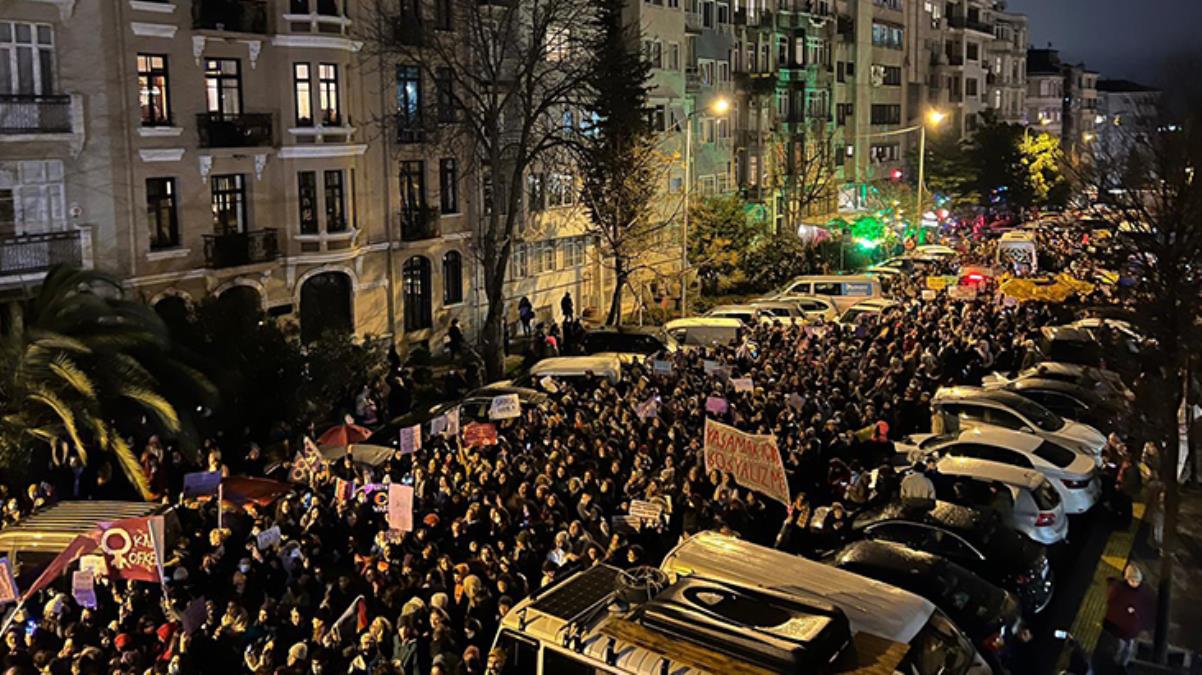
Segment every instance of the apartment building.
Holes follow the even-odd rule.
[[[1049,49],[1029,49],[1027,60],[1027,114],[1029,124],[1057,137],[1062,136],[1064,125],[1064,98],[1065,94],[1064,67],[1060,60],[1058,50]]]
[[[261,308],[274,316],[294,316],[306,338],[334,326],[375,334],[391,333],[396,300],[388,292],[390,233],[382,204],[369,197],[386,189],[380,167],[369,164],[370,121],[361,115],[364,93],[357,54],[362,45],[351,37],[353,7],[334,0],[138,0],[98,3],[15,0],[0,7],[0,23],[15,40],[4,55],[21,60],[20,77],[29,72],[24,63],[38,64],[33,80],[6,83],[12,93],[0,99],[4,175],[19,207],[0,211],[8,229],[0,279],[25,291],[50,264],[69,261],[109,271],[158,308],[176,311],[204,297]]]
[[[994,39],[989,47],[986,80],[990,98],[988,105],[995,113],[999,121],[1012,124],[1027,124],[1027,105],[1026,62],[1029,39],[1028,18],[1024,15],[1007,12],[999,5],[992,13],[994,21]]]
[[[1066,65],[1064,70],[1065,84],[1065,93],[1062,141],[1062,148],[1071,155],[1086,154],[1090,144],[1096,140],[1096,119],[1098,112],[1098,95],[1097,86],[1099,74],[1086,68],[1084,64]]]
[[[1096,137],[1092,148],[1094,152],[1104,163],[1122,165],[1126,161],[1131,149],[1142,133],[1157,128],[1162,122],[1160,114],[1161,91],[1129,80],[1115,79],[1102,79],[1097,82],[1098,103],[1095,119],[1096,125],[1095,129]]]

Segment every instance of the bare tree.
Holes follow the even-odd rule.
[[[1091,161],[1072,168],[1079,180],[1097,192],[1095,216],[1108,222],[1114,235],[1101,247],[1111,266],[1138,278],[1129,318],[1156,342],[1144,364],[1145,381],[1138,388],[1138,403],[1148,423],[1148,434],[1164,449],[1159,474],[1164,487],[1164,539],[1160,562],[1158,619],[1156,631],[1157,655],[1163,658],[1166,646],[1179,502],[1179,411],[1184,410],[1192,340],[1196,336],[1202,278],[1202,178],[1196,175],[1202,167],[1202,115],[1195,106],[1184,118],[1173,118],[1161,111],[1145,119],[1128,119],[1106,132],[1114,135]]]
[[[784,226],[794,233],[805,217],[833,211],[834,190],[836,153],[834,139],[825,121],[812,120],[806,125],[803,134],[777,134],[766,143],[769,150],[767,178],[765,188],[779,190],[782,197]]]
[[[480,180],[482,202],[472,242],[488,305],[479,337],[488,377],[495,380],[504,374],[504,286],[510,257],[529,216],[524,201],[527,177],[538,164],[553,161],[577,134],[581,111],[589,102],[588,76],[594,64],[589,51],[595,6],[591,0],[433,0],[370,0],[367,25],[359,31],[367,52],[386,68],[402,64],[421,70],[420,81],[434,85],[412,98],[399,91],[393,123],[398,133],[419,133],[434,129],[445,142],[457,144],[472,163],[468,171]]]

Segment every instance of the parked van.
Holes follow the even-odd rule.
[[[685,578],[697,578],[745,586],[831,604],[842,610],[854,634],[865,633],[890,642],[908,646],[908,651],[894,670],[921,675],[983,675],[992,672],[970,641],[946,615],[927,600],[896,587],[797,556],[714,532],[703,532],[690,537],[667,554],[660,568],[673,581]]]
[[[0,532],[0,557],[7,556],[14,567],[14,573],[20,575],[25,567],[36,567],[48,563],[64,550],[77,536],[97,529],[102,522],[157,515],[164,515],[166,540],[163,545],[168,548],[173,545],[181,530],[178,518],[172,507],[161,503],[122,501],[64,501],[52,505],[7,528]]]
[[[589,567],[518,602],[502,619],[489,659],[496,672],[512,675],[554,675],[588,673],[595,675],[700,675],[704,674],[771,675],[778,673],[848,674],[893,673],[899,657],[893,644],[869,642],[856,650],[861,636],[853,638],[843,611],[827,602],[702,579],[683,579],[671,585],[661,571],[651,566],[625,570],[603,564]]]
[[[1011,272],[1022,275],[1034,274],[1037,270],[1037,248],[1034,233],[1023,230],[1015,230],[1004,233],[997,243],[996,252],[996,260],[997,266]]]
[[[782,290],[781,295],[815,295],[827,297],[835,303],[837,309],[841,312],[862,301],[882,297],[882,287],[879,279],[873,275],[851,275],[803,276],[791,280]]]
[[[686,347],[706,347],[718,345],[731,345],[737,341],[745,324],[738,319],[726,317],[690,317],[669,321],[663,328],[663,336],[670,349]]]

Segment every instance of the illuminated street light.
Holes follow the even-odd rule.
[[[692,170],[692,118],[707,110],[712,114],[720,116],[727,114],[731,109],[732,104],[729,98],[721,96],[712,99],[707,108],[695,110],[684,118],[685,129],[684,178],[684,205],[682,223],[681,254],[681,317],[687,316],[688,298],[687,294],[688,280],[688,247],[689,213],[691,192]]]
[[[718,97],[711,102],[710,107],[711,112],[717,115],[724,115],[730,110],[731,104],[729,99],[725,97]]]
[[[937,109],[929,109],[925,116],[925,123],[919,125],[919,131],[920,135],[919,142],[917,186],[916,195],[916,213],[920,215],[923,211],[922,206],[922,195],[924,180],[925,158],[925,143],[926,129],[928,125],[934,127],[939,125],[945,118],[946,114]],[[919,227],[922,223],[918,223]]]

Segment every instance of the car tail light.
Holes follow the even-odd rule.
[[[992,652],[998,652],[1005,646],[1005,641],[1000,630],[999,630],[983,640],[982,645],[988,650]]]
[[[1090,481],[1089,479],[1079,480],[1061,479],[1063,484],[1072,489],[1082,489],[1088,487]]]
[[[1016,584],[1021,585],[1025,585],[1031,582],[1033,579],[1032,575],[1022,574],[1023,575],[1018,575],[1015,579]]]
[[[1056,520],[1056,515],[1052,512],[1042,512],[1037,515],[1035,522],[1035,526],[1039,527],[1055,525]]]

